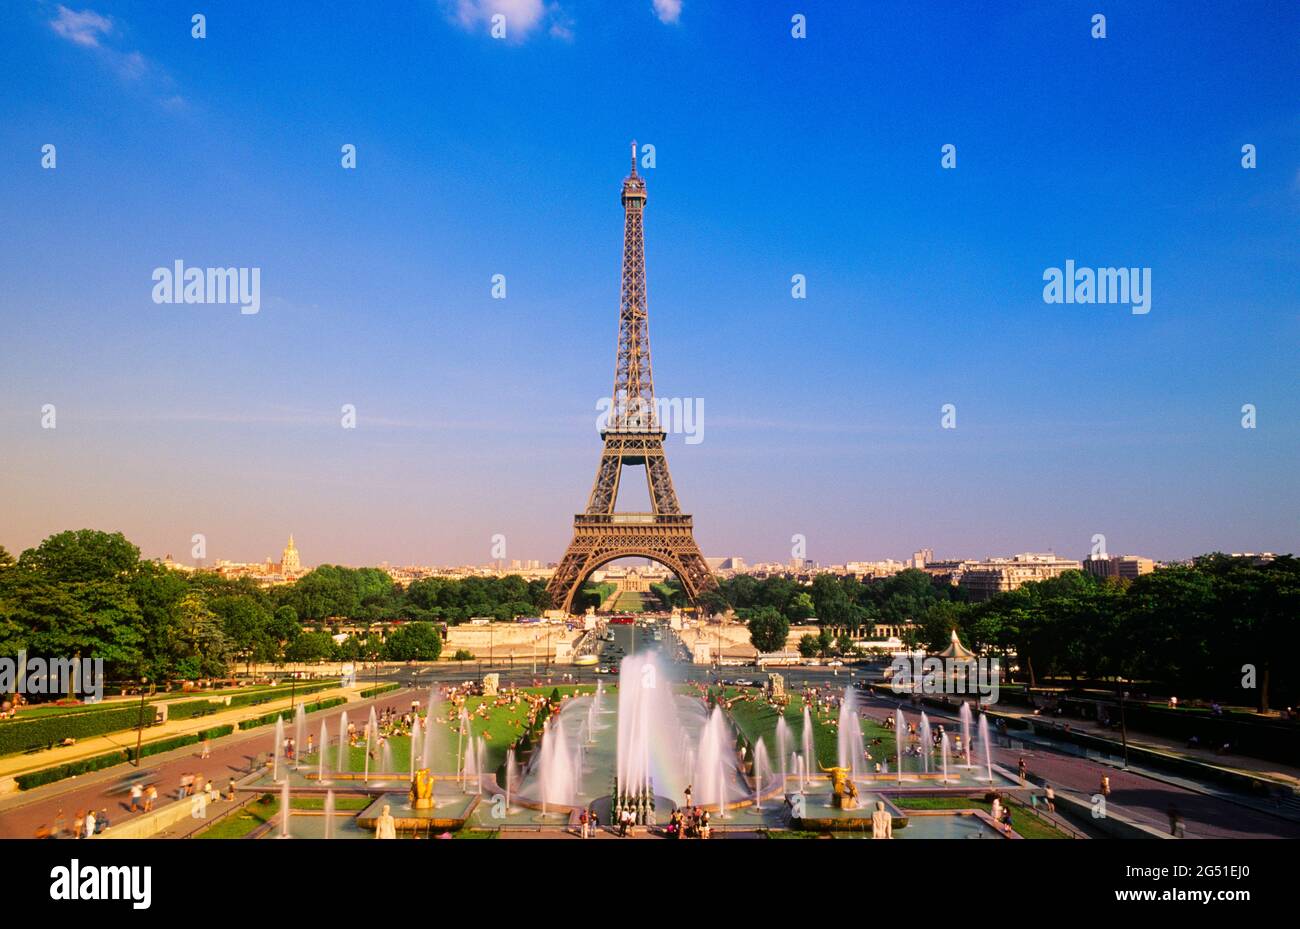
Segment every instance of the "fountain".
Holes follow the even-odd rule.
[[[282,762],[285,726],[283,716],[277,716],[274,733],[273,764],[273,781],[279,781]]]
[[[809,707],[806,702],[803,709],[803,723],[801,736],[803,765],[802,766],[801,791],[805,789],[810,776],[816,757],[814,749],[815,740],[813,732],[811,716]]]
[[[345,709],[340,715],[339,724],[338,759],[336,770],[340,773],[346,773],[350,771],[350,744],[348,734],[348,714]]]
[[[334,791],[328,790],[326,796],[324,807],[325,822],[324,825],[324,839],[333,839],[335,811],[336,805]]]
[[[923,711],[920,715],[920,744],[922,767],[923,773],[929,774],[933,750],[933,743],[931,727],[927,716]]]
[[[290,832],[290,788],[288,776],[282,783],[281,794],[281,829],[280,838],[287,839],[291,837]]]
[[[756,743],[754,753],[754,793],[755,809],[762,810],[762,792],[765,780],[770,774],[770,765],[767,750],[761,736]]]
[[[993,776],[991,768],[991,749],[987,718],[987,714],[981,713],[979,719],[979,736],[985,759],[987,778],[990,785],[993,785]]]
[[[849,768],[855,779],[865,773],[865,749],[856,688],[846,687],[839,714],[837,742],[837,766]]]
[[[327,783],[325,777],[325,761],[327,752],[328,738],[326,723],[322,718],[320,726],[319,742],[318,749],[318,782],[322,784]]]
[[[778,719],[776,727],[776,753],[780,768],[781,783],[784,791],[788,775],[793,767],[787,763],[792,750],[790,730],[783,712]]]
[[[941,733],[941,754],[942,760],[943,782],[946,786],[949,782],[948,772],[949,768],[949,734],[945,731]]]
[[[703,805],[716,804],[720,815],[725,815],[726,803],[731,799],[728,794],[728,774],[735,761],[732,749],[733,737],[719,706],[715,706],[700,736],[695,772],[693,778],[699,802]]]
[[[302,747],[305,741],[306,719],[306,714],[304,704],[298,704],[296,708],[295,717],[295,735],[293,744],[295,765],[300,767],[302,758]]]
[[[476,737],[471,737],[467,746],[464,768],[464,776],[462,780],[462,789],[468,792],[469,783],[477,783],[481,792],[481,780],[479,776],[477,741]]]
[[[895,733],[897,764],[897,772],[898,782],[901,786],[903,779],[903,745],[906,734],[906,723],[904,715],[901,708],[896,709],[895,724]]]
[[[511,796],[514,785],[514,774],[516,766],[515,753],[515,749],[512,747],[507,750],[504,775],[505,785],[505,810],[508,814],[511,808],[510,803]]]
[[[968,769],[972,767],[971,760],[971,730],[972,716],[969,701],[963,700],[959,712],[961,728],[962,747],[965,758],[965,765]]]
[[[422,768],[433,770],[433,759],[436,741],[436,731],[433,727],[434,723],[433,705],[431,705],[424,722]]]
[[[539,752],[538,772],[544,816],[550,805],[572,806],[575,799],[575,786],[571,758],[565,745],[565,739],[562,718],[547,719],[543,727],[543,734]]]

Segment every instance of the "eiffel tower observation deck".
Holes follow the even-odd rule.
[[[647,199],[645,180],[637,174],[636,143],[632,143],[631,173],[623,182],[621,193],[624,216],[622,280],[614,380],[610,413],[602,433],[603,449],[585,512],[575,515],[574,536],[548,586],[554,606],[571,612],[575,596],[591,573],[608,562],[625,557],[646,557],[674,571],[691,601],[717,584],[694,539],[692,517],[682,512],[672,482],[663,444],[666,435],[660,424],[655,403],[649,339],[643,216]],[[644,466],[652,510],[646,512],[616,512],[615,507],[624,466]]]

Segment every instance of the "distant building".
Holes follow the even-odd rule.
[[[1132,555],[1085,559],[1082,563],[1083,570],[1099,578],[1117,578],[1132,580],[1144,574],[1151,573],[1156,567],[1153,559]]]
[[[1022,553],[1009,558],[996,558],[978,562],[963,562],[956,583],[970,593],[972,600],[986,600],[1000,593],[1016,590],[1025,583],[1036,582],[1060,576],[1066,571],[1083,569],[1082,561],[1063,559],[1052,553]]]
[[[292,535],[290,533],[287,544],[282,553],[282,558],[279,568],[279,573],[286,576],[301,573],[301,563],[299,554]]]

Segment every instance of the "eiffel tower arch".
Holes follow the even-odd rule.
[[[682,513],[671,478],[663,445],[666,434],[661,428],[654,397],[649,345],[643,222],[646,188],[636,169],[636,142],[632,143],[632,173],[623,182],[621,198],[625,214],[621,296],[612,406],[602,436],[604,445],[586,511],[575,516],[573,538],[548,586],[553,606],[572,613],[573,599],[591,573],[607,563],[623,557],[645,557],[664,565],[676,574],[693,603],[705,591],[718,586],[694,539],[692,516]],[[650,512],[615,512],[623,466],[644,466],[651,508]]]

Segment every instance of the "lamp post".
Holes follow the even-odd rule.
[[[144,715],[146,688],[148,681],[148,677],[141,677],[141,696],[137,732],[137,743],[134,762],[135,766],[138,768],[141,762],[141,750]]]
[[[1126,726],[1126,716],[1125,709],[1126,705],[1127,691],[1121,691],[1120,698],[1121,720],[1121,731],[1123,750],[1123,766],[1126,770],[1128,766],[1128,750]]]

